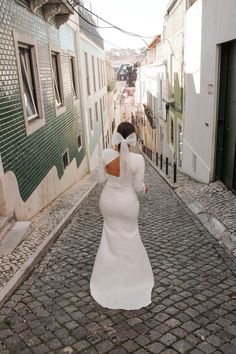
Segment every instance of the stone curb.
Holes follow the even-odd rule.
[[[70,210],[67,214],[60,222],[58,225],[47,237],[39,246],[37,249],[28,259],[18,270],[8,282],[1,288],[0,293],[0,309],[8,299],[20,285],[29,275],[33,269],[45,254],[48,250],[52,244],[57,238],[60,234],[66,225],[77,211],[82,203],[91,193],[97,185],[97,182],[94,182],[82,197]]]
[[[186,192],[183,187],[181,187],[177,184],[172,183],[153,163],[143,152],[141,152],[144,157],[149,163],[157,172],[164,181],[174,190],[177,195],[191,211],[198,219],[202,224],[213,236],[217,240],[221,246],[223,246],[231,253],[236,257],[236,236],[230,232],[228,228],[215,217],[211,214],[206,211],[204,207],[191,196],[190,193]]]

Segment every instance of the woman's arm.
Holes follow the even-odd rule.
[[[142,155],[138,155],[140,156],[139,161],[137,165],[136,171],[135,172],[133,176],[133,185],[136,192],[146,192],[146,188],[144,183],[144,179],[145,165],[144,159]]]
[[[104,183],[106,181],[107,177],[107,175],[104,162],[104,153],[103,153],[98,166],[97,173],[97,177],[98,183]]]

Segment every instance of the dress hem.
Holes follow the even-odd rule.
[[[90,293],[93,298],[98,304],[104,308],[112,309],[113,310],[138,310],[144,307],[146,307],[152,303],[151,296],[150,294],[150,297],[148,300],[143,302],[139,305],[130,306],[124,305],[113,305],[106,303],[106,304],[98,298],[100,297],[98,296],[96,296],[90,287]],[[153,291],[151,289],[150,293]]]

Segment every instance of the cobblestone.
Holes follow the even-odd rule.
[[[141,235],[150,258],[155,277],[155,285],[152,296],[152,303],[146,308],[136,311],[107,310],[101,307],[89,295],[89,281],[102,230],[102,219],[98,207],[99,197],[101,189],[97,188],[88,198],[71,220],[50,250],[30,276],[0,310],[0,353],[57,353],[101,353],[122,354],[131,353],[142,354],[146,353],[179,354],[192,353],[196,354],[211,353],[236,354],[235,332],[236,326],[236,300],[234,295],[236,291],[235,263],[176,195],[155,172],[151,166],[147,166],[146,179],[149,186],[149,194],[140,196],[141,208],[139,222]]]
[[[13,252],[13,253],[7,256],[0,257],[0,269],[2,270],[0,273],[0,289],[6,284],[24,263],[36,250],[43,241],[65,216],[70,210],[84,195],[96,180],[95,174],[92,173],[80,180],[49,205],[48,207],[44,209],[33,218],[31,220],[31,227],[23,240]]]
[[[210,228],[214,234],[218,226],[218,220],[220,229],[225,229],[226,232],[222,233],[222,239],[220,235],[216,237],[221,239],[221,244],[230,250],[236,258],[236,197],[220,180],[209,184],[204,184],[196,181],[177,170],[177,183],[173,184],[173,169],[172,165],[169,165],[169,173],[166,177],[165,170],[165,163],[163,163],[163,168],[161,171],[160,166],[156,166],[156,168],[163,177],[174,187],[175,187],[178,194],[184,200],[190,196],[195,203],[196,212],[202,220],[207,221],[212,217],[214,223],[210,225]],[[155,166],[155,157],[153,153],[153,158],[152,162]]]

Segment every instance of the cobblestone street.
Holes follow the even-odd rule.
[[[201,224],[171,189],[158,175],[148,163],[146,169],[146,181],[149,188],[148,194],[140,197],[140,232],[151,261],[155,277],[155,285],[152,297],[153,301],[148,307],[137,311],[126,311],[102,309],[89,295],[89,281],[102,230],[102,219],[98,206],[100,188],[96,189],[88,198],[64,230],[58,240],[28,279],[19,288],[0,311],[0,354],[19,353],[27,354],[60,353],[105,353],[118,354],[131,353],[142,354],[147,353],[161,354],[189,353],[194,354],[211,353],[236,354],[236,288],[235,263],[218,244],[214,238]]]

